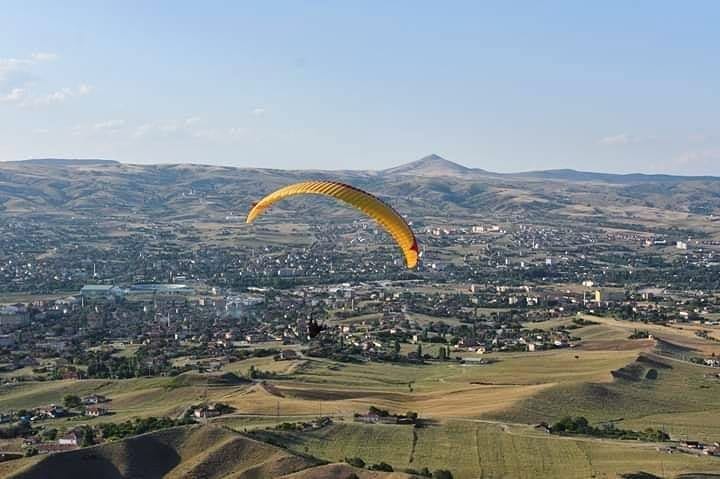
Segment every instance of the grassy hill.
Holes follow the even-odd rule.
[[[209,426],[194,426],[160,431],[92,448],[46,456],[28,465],[17,464],[19,470],[9,477],[18,478],[65,478],[92,477],[115,478],[128,477],[141,478],[207,478],[228,477],[243,478],[274,477],[315,466],[317,462],[247,438],[221,428]]]
[[[3,464],[0,470],[4,477],[15,479],[72,479],[91,477],[112,479],[119,478],[211,479],[216,478],[247,479],[279,478],[310,479],[339,478],[350,477],[353,473],[362,479],[402,479],[409,476],[400,473],[392,474],[359,470],[344,464],[325,464],[303,454],[297,454],[244,436],[223,428],[211,426],[192,426],[168,429],[90,448],[40,457],[22,459]]]
[[[642,355],[635,361],[615,371],[615,379],[609,383],[584,382],[560,384],[544,390],[503,410],[489,413],[485,417],[506,421],[528,423],[557,420],[566,415],[583,416],[594,422],[620,420],[619,427],[639,428],[652,427],[664,429],[677,438],[689,433],[707,440],[716,440],[720,435],[720,419],[709,411],[717,408],[717,399],[720,395],[720,381],[707,379],[706,368],[653,355]]]
[[[346,364],[323,359],[304,359],[292,362],[276,362],[269,358],[254,358],[229,364],[226,371],[213,374],[188,373],[175,377],[116,380],[74,380],[19,383],[0,387],[0,410],[59,403],[65,394],[101,393],[113,399],[108,405],[115,414],[101,418],[65,418],[41,423],[64,430],[83,423],[115,422],[143,416],[178,416],[191,404],[215,400],[234,406],[236,413],[214,419],[213,423],[287,446],[286,450],[249,440],[220,427],[175,429],[72,453],[68,456],[103,473],[124,475],[136,472],[149,450],[163,459],[152,473],[176,477],[212,477],[208,471],[266,470],[285,467],[300,460],[295,455],[307,453],[324,461],[337,462],[348,456],[359,456],[369,463],[387,462],[399,468],[449,468],[460,478],[495,477],[614,477],[617,473],[647,471],[666,477],[682,473],[718,471],[720,463],[717,459],[661,454],[648,444],[550,436],[534,431],[532,423],[557,420],[565,415],[586,416],[592,423],[613,420],[623,429],[663,428],[675,439],[689,438],[715,442],[720,436],[720,383],[705,369],[651,349],[662,342],[627,339],[635,324],[594,317],[594,324],[574,330],[583,340],[579,347],[531,353],[521,352],[486,355],[497,361],[484,365],[463,365],[456,362],[437,362],[425,365],[376,363]],[[370,426],[352,422],[353,412],[365,411],[371,405],[402,413],[410,410],[432,420],[432,426],[421,429],[392,426]],[[657,337],[671,339],[677,347],[700,349],[715,348],[715,342],[697,337],[689,325],[682,329],[647,325]],[[334,415],[336,424],[318,431],[282,433],[273,429],[278,423],[301,421],[322,415]],[[65,468],[61,455],[12,461],[14,468],[25,467],[24,473],[38,472],[37,478],[49,467]],[[282,379],[248,383],[224,372],[245,373],[251,365],[264,370],[277,367]],[[309,475],[313,469],[302,469],[295,477],[331,477],[348,471],[334,464]],[[9,463],[0,466],[0,476],[9,474]],[[556,321],[549,321],[540,327],[551,327]]]
[[[398,470],[406,468],[420,469],[424,467],[450,469],[458,479],[482,478],[523,478],[556,477],[585,479],[591,477],[617,477],[621,474],[643,471],[668,477],[684,473],[717,471],[720,466],[717,459],[664,454],[657,451],[655,445],[638,443],[552,436],[535,431],[531,426],[510,425],[473,421],[452,420],[444,423],[420,429],[402,426],[370,425],[355,423],[343,423],[309,433],[259,432],[257,436],[283,445],[292,451],[304,451],[328,461],[338,461],[347,456],[361,457],[366,463],[388,462]]]

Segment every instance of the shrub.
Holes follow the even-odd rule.
[[[453,479],[453,477],[452,473],[448,470],[441,469],[433,472],[433,476],[432,474],[433,479]]]
[[[379,462],[381,463],[370,465],[369,469],[374,471],[393,472],[394,470],[392,466],[384,462]]]
[[[363,459],[362,459],[358,457],[346,457],[345,460],[346,463],[354,467],[360,468],[364,468],[366,464]]]

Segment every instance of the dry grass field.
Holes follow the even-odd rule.
[[[553,421],[565,415],[584,415],[593,422],[617,420],[619,427],[639,430],[647,427],[664,428],[675,439],[689,438],[712,441],[720,439],[719,409],[720,381],[707,378],[708,369],[653,352],[656,341],[627,339],[635,324],[592,317],[597,324],[573,330],[583,339],[578,347],[532,353],[510,353],[485,355],[496,362],[482,365],[464,365],[454,362],[407,365],[380,363],[347,364],[315,358],[276,363],[272,358],[255,358],[227,365],[226,372],[246,373],[251,366],[280,374],[279,378],[263,382],[218,385],[207,375],[189,373],[173,378],[31,382],[0,387],[0,409],[19,409],[61,402],[65,394],[103,393],[113,399],[109,407],[116,414],[97,419],[62,419],[54,422],[55,427],[68,428],[76,424],[123,420],[140,416],[179,416],[187,406],[204,400],[225,402],[236,408],[236,413],[215,421],[237,431],[269,429],[282,422],[323,415],[335,416],[335,425],[318,431],[290,435],[264,430],[296,453],[307,453],[333,463],[353,454],[372,462],[384,461],[399,467],[451,468],[457,477],[613,477],[620,472],[646,471],[670,477],[679,473],[720,471],[720,460],[657,453],[655,445],[543,435],[528,426],[540,421]],[[392,426],[371,426],[352,423],[352,413],[365,411],[371,404],[394,412],[417,411],[421,417],[433,419],[433,426],[421,429]],[[700,350],[712,350],[712,342],[695,336],[693,326],[669,327],[641,325],[658,337]],[[172,470],[185,471],[195,467],[183,458]],[[549,328],[562,322],[535,323],[534,327]],[[645,377],[650,368],[657,371],[656,380]],[[341,466],[328,466],[327,475]]]
[[[357,456],[370,463],[387,462],[397,469],[426,467],[451,469],[456,478],[520,478],[559,477],[568,478],[615,477],[619,474],[643,471],[668,477],[691,472],[718,472],[718,460],[710,458],[693,458],[682,455],[669,455],[658,452],[653,444],[604,441],[594,439],[557,437],[537,432],[531,427],[480,422],[452,420],[444,423],[420,429],[403,426],[369,425],[354,423],[340,423],[318,431],[307,433],[290,433],[264,432],[259,436],[285,444],[292,451],[305,451],[317,457],[331,461],[341,461],[344,457]]]
[[[99,477],[105,478],[140,477],[165,477],[169,479],[192,478],[247,478],[278,477],[315,466],[318,462],[234,433],[225,429],[211,426],[194,426],[170,429],[90,448],[47,456],[37,459],[14,461],[14,472],[8,471],[8,477],[20,479]]]

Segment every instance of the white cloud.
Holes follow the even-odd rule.
[[[240,127],[233,127],[228,130],[228,134],[231,138],[235,138],[239,137],[244,136],[248,133],[248,129]]]
[[[122,132],[127,124],[125,120],[119,119],[112,119],[103,121],[92,124],[79,124],[72,127],[70,131],[73,136],[103,135],[106,134],[116,134]]]
[[[12,73],[24,70],[30,65],[32,64],[32,61],[26,59],[8,58],[0,58],[0,81],[6,80],[10,75]]]
[[[12,88],[11,92],[0,96],[0,102],[15,103],[21,107],[38,106],[62,103],[70,98],[83,96],[88,94],[93,90],[90,85],[83,83],[74,88],[62,88],[43,95],[30,92],[27,88],[36,82],[32,71],[34,66],[43,62],[53,61],[59,58],[57,54],[49,52],[35,52],[26,58],[0,58],[0,86],[4,85],[3,89]]]
[[[166,137],[180,132],[187,131],[189,128],[185,121],[167,120],[157,121],[142,124],[136,128],[133,134],[134,137],[142,137],[157,136]]]
[[[649,142],[656,140],[658,138],[655,136],[638,136],[625,133],[620,133],[620,134],[603,137],[598,142],[603,145],[616,146],[635,144]]]
[[[686,152],[680,155],[676,158],[676,162],[683,165],[692,166],[697,166],[707,164],[715,164],[720,161],[720,149],[702,149],[704,150],[690,151]]]
[[[22,106],[41,106],[62,103],[69,99],[84,96],[91,92],[92,88],[86,84],[81,84],[75,88],[63,88],[45,95],[31,97],[22,103]]]
[[[49,52],[35,52],[31,54],[31,59],[39,62],[42,61],[53,61],[58,59],[59,57],[57,54]]]
[[[83,83],[78,86],[77,91],[77,95],[79,96],[83,96],[89,94],[92,90],[93,89],[90,85]]]
[[[40,97],[35,97],[31,99],[31,104],[38,105],[43,105],[57,103],[62,103],[68,98],[74,96],[72,88],[64,88]]]
[[[124,127],[126,123],[125,120],[118,119],[114,120],[109,120],[97,123],[92,126],[93,130],[100,131],[116,131]]]
[[[25,90],[21,88],[14,88],[8,93],[4,95],[0,96],[0,103],[12,103],[19,102],[24,99],[25,94]]]
[[[604,145],[626,145],[635,141],[635,138],[627,134],[622,133],[617,135],[609,136],[600,139],[600,143]]]
[[[5,80],[11,73],[18,72],[22,72],[30,69],[36,63],[55,60],[59,58],[57,54],[46,52],[37,52],[32,54],[29,58],[0,58],[0,81]]]
[[[263,108],[262,108],[259,107],[252,110],[252,114],[256,116],[261,116],[265,114],[266,112],[267,111]]]
[[[201,138],[208,136],[212,130],[200,129],[203,121],[199,116],[193,116],[177,120],[162,120],[150,122],[142,124],[135,129],[133,136],[137,138],[144,137],[159,137],[166,138],[172,136],[181,137],[181,136]]]
[[[184,119],[172,120],[161,120],[144,123],[139,125],[133,129],[131,135],[136,139],[159,139],[163,140],[172,139],[194,139],[220,143],[235,141],[242,138],[245,138],[249,130],[245,128],[235,127],[232,128],[207,126],[205,121],[197,117],[189,117]]]

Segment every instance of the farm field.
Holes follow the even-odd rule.
[[[613,421],[621,428],[640,430],[650,427],[666,430],[675,439],[689,438],[715,442],[720,436],[717,401],[720,396],[720,381],[707,378],[708,369],[653,352],[654,341],[626,339],[635,324],[592,317],[596,323],[572,331],[583,339],[578,347],[537,352],[499,353],[483,355],[492,362],[481,365],[463,365],[456,362],[431,362],[427,364],[345,363],[305,357],[292,361],[274,361],[272,357],[253,358],[229,364],[218,374],[185,373],[176,377],[140,378],[121,380],[71,380],[9,384],[0,387],[0,410],[27,408],[62,402],[63,395],[99,393],[111,398],[112,415],[93,419],[79,417],[40,422],[61,429],[84,423],[117,422],[137,417],[154,416],[179,417],[190,404],[218,401],[234,406],[236,413],[213,420],[214,424],[288,446],[290,451],[336,463],[353,454],[369,462],[385,461],[399,468],[451,468],[457,477],[615,477],[617,473],[644,471],[669,477],[682,473],[720,471],[720,460],[679,454],[660,454],[653,444],[551,436],[534,430],[531,425],[544,421],[551,423],[566,415],[587,417],[593,423]],[[352,422],[352,414],[366,411],[370,405],[396,412],[416,411],[432,425],[419,429],[397,426],[365,425]],[[334,426],[306,433],[280,433],[272,429],[279,424],[304,420],[324,415],[333,416]],[[278,374],[272,379],[225,384],[217,380],[221,373],[247,374],[251,367]],[[680,345],[703,341],[688,330],[662,329]],[[552,327],[552,320],[539,327]]]
[[[419,429],[404,426],[374,425],[342,423],[309,433],[263,432],[257,436],[286,446],[293,451],[304,451],[328,461],[341,461],[346,457],[360,457],[367,463],[387,462],[398,470],[409,468],[419,469],[427,466],[451,469],[456,478],[525,478],[548,477],[584,478],[593,477],[614,477],[622,473],[643,471],[668,477],[683,473],[718,471],[718,461],[712,458],[696,458],[685,455],[669,455],[656,451],[656,445],[579,438],[553,437],[534,431],[530,426],[510,426],[490,423],[452,420],[442,424]]]

